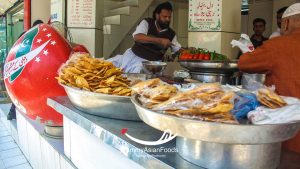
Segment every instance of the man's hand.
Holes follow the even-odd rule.
[[[161,46],[165,49],[171,46],[172,44],[170,40],[168,39],[163,38],[159,38],[159,42]]]

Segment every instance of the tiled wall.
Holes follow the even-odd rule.
[[[38,125],[34,125],[32,122],[21,114],[17,113],[18,134],[19,140],[19,145],[24,154],[34,169],[76,169],[76,167],[72,165],[68,159],[62,154],[63,150],[63,139],[53,139],[43,136],[43,127]],[[54,145],[58,145],[58,147],[54,147]]]

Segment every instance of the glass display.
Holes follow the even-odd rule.
[[[6,18],[4,17],[0,17],[0,63],[4,63],[5,57],[7,55],[6,44]]]

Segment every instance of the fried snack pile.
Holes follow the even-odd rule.
[[[80,54],[76,53],[74,57],[72,56],[70,61],[68,61],[66,65],[62,68],[59,74],[59,77],[56,77],[60,83],[68,86],[78,88],[89,91],[94,92],[108,94],[112,95],[129,96],[131,95],[131,90],[129,86],[130,81],[126,78],[122,76],[122,71],[118,68],[116,68],[112,63],[101,59],[93,58],[88,54]]]
[[[281,97],[271,90],[267,88],[262,88],[258,90],[258,92],[257,97],[259,102],[264,105],[272,109],[274,109],[282,107],[288,104],[281,98]]]
[[[131,88],[134,93],[137,93],[141,95],[140,99],[143,103],[145,107],[150,108],[151,108],[155,105],[167,100],[173,96],[177,94],[177,88],[171,85],[166,84],[161,81],[160,79],[156,78],[154,79],[152,79],[138,83]]]
[[[238,123],[230,112],[234,107],[231,101],[234,96],[234,92],[224,92],[220,85],[215,83],[207,84],[203,84],[192,90],[185,92],[178,92],[176,87],[166,84],[165,84],[158,79],[153,79],[139,83],[132,87],[133,92],[137,93],[141,95],[139,98],[143,105],[144,106],[155,111],[161,111],[175,116],[191,118],[206,121],[210,121],[232,123],[236,124]]]

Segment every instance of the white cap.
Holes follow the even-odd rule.
[[[284,13],[283,12],[282,18],[284,18],[298,14],[300,14],[300,3],[296,3],[288,7]]]

